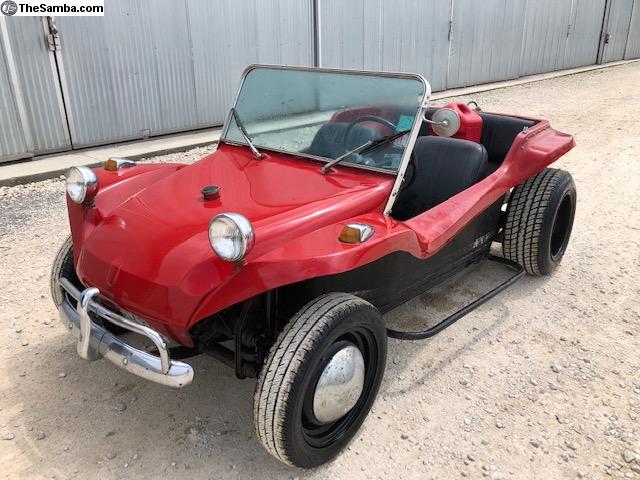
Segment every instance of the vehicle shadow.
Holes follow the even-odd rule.
[[[257,478],[325,477],[340,473],[339,462],[311,471],[303,471],[286,466],[272,458],[260,445],[254,434],[251,412],[255,380],[237,380],[232,370],[203,355],[190,360],[196,373],[193,384],[183,389],[173,390],[134,377],[105,361],[87,362],[77,356],[74,343],[60,326],[60,333],[45,343],[32,347],[25,357],[24,349],[9,356],[7,378],[0,391],[11,409],[7,416],[16,434],[15,444],[20,452],[14,459],[18,464],[17,475],[26,478],[42,477],[71,478],[159,478]],[[510,314],[509,306],[544,285],[545,279],[526,278],[433,339],[415,342],[390,341],[388,366],[381,392],[385,397],[398,397],[413,389],[421,388],[480,341],[493,337]],[[505,271],[484,263],[467,275],[454,280],[444,288],[418,297],[385,315],[385,319],[397,327],[420,329],[428,319],[445,317],[452,306],[459,307],[505,278]],[[46,437],[37,441],[41,431]]]
[[[389,339],[389,360],[385,374],[387,378],[403,378],[408,370],[412,370],[411,378],[403,382],[387,382],[386,395],[390,397],[398,396],[426,384],[446,367],[458,360],[475,345],[486,339],[492,340],[505,322],[512,314],[510,307],[533,292],[544,287],[549,277],[533,277],[525,275],[522,279],[432,338],[414,341]],[[488,262],[481,262],[460,273],[441,286],[419,296],[389,312],[384,317],[389,328],[404,331],[420,331],[432,326],[479,297],[508,278],[514,272],[503,266]],[[418,373],[412,372],[417,368],[421,369]]]

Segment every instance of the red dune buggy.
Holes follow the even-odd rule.
[[[331,459],[354,437],[374,401],[383,376],[388,335],[408,340],[431,337],[524,275],[549,275],[560,263],[569,240],[576,206],[576,189],[570,173],[547,167],[574,146],[572,136],[553,130],[545,120],[480,112],[463,103],[429,107],[429,83],[417,75],[263,66],[248,67],[223,130],[217,151],[194,164],[139,164],[123,158],[110,158],[102,168],[73,167],[65,177],[71,236],[56,257],[52,274],[52,294],[65,326],[77,339],[77,354],[88,360],[105,358],[133,374],[174,388],[191,384],[194,370],[182,358],[207,352],[232,367],[238,378],[257,377],[253,411],[256,431],[265,448],[279,460],[301,467],[314,467]],[[386,328],[380,314],[441,283],[472,264],[485,260],[498,261],[515,270],[511,278],[459,311],[424,331],[402,332]],[[138,348],[121,336],[124,331],[141,335],[153,348]],[[490,255],[491,242],[501,242],[503,256]]]

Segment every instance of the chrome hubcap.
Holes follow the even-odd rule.
[[[324,369],[318,381],[313,400],[313,412],[317,420],[323,423],[333,422],[348,413],[356,404],[364,388],[365,372],[364,358],[360,350],[355,345],[351,344],[336,352]]]

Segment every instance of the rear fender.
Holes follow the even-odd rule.
[[[575,143],[572,136],[552,129],[547,121],[541,121],[528,130],[517,135],[504,161],[495,172],[476,184],[437,206],[405,222],[406,226],[415,231],[422,249],[420,256],[426,258],[439,250],[471,221],[491,205],[502,197],[512,188],[541,171],[574,147]]]

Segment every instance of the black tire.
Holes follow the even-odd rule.
[[[62,277],[70,279],[73,283],[77,285],[80,283],[76,275],[73,262],[73,246],[71,236],[69,236],[62,245],[57,253],[53,263],[50,279],[51,296],[57,309],[64,300],[64,293],[62,289],[58,284],[58,280]]]
[[[273,346],[260,373],[254,396],[254,423],[257,434],[262,444],[273,456],[287,464],[303,468],[316,467],[332,459],[346,446],[359,430],[375,399],[383,376],[386,361],[387,339],[385,326],[378,309],[361,298],[348,294],[332,293],[320,296],[303,307],[289,322]],[[320,374],[335,353],[335,346],[346,341],[356,345],[363,355],[365,364],[364,385],[355,406],[339,419],[321,425],[309,411],[309,401],[313,397]]]
[[[502,247],[504,257],[521,264],[530,275],[547,275],[557,268],[566,250],[570,237],[575,215],[577,196],[575,184],[570,173],[559,169],[547,168],[514,188],[508,201],[507,216]]]

